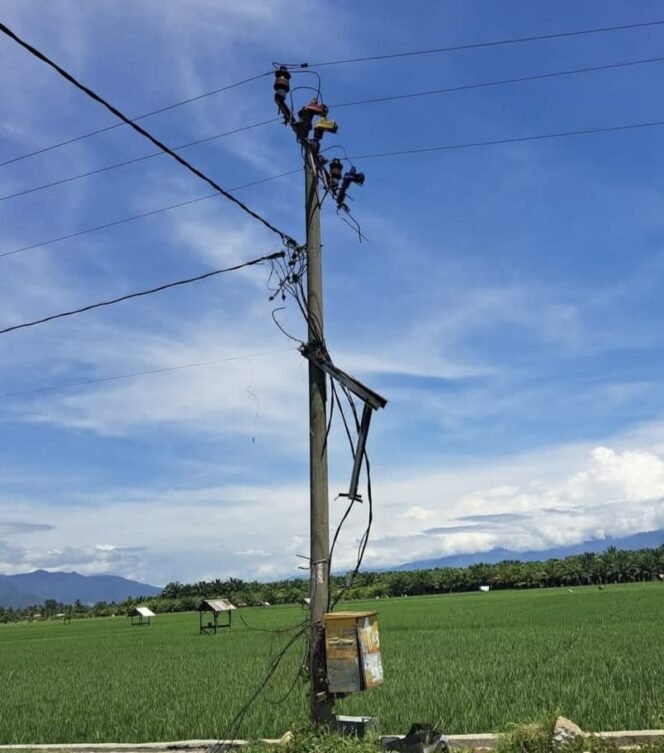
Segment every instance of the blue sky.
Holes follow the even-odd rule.
[[[664,127],[357,161],[367,184],[353,190],[353,212],[371,242],[362,244],[328,205],[323,214],[327,340],[334,360],[390,399],[374,422],[370,442],[375,488],[375,528],[365,564],[379,566],[500,546],[528,550],[664,528],[664,413],[661,286],[664,270],[661,170]],[[271,321],[266,268],[257,268],[0,337],[0,394],[204,361],[207,365],[101,384],[0,398],[0,572],[20,572],[39,567],[116,573],[160,583],[232,575],[268,578],[298,571],[296,554],[308,551],[306,363]],[[192,0],[186,3],[127,2],[99,4],[5,0],[2,20],[132,116],[268,70],[272,61],[313,62],[660,19],[657,2],[560,3],[473,0],[411,3],[291,2]],[[279,250],[274,236],[222,199],[214,199],[0,259],[0,325],[6,326]],[[341,128],[327,143],[343,144],[349,156],[664,119],[657,95],[664,80],[664,62],[379,104],[331,109]],[[483,49],[321,68],[323,95],[328,104],[660,56],[664,26]],[[158,158],[1,202],[2,252],[204,195],[210,189],[166,157]],[[11,42],[2,39],[0,162],[112,123],[110,115]],[[291,133],[274,123],[192,148],[185,155],[228,188],[298,168],[301,161]],[[273,118],[271,79],[265,78],[142,122],[172,146]],[[154,147],[123,127],[0,169],[0,196],[150,153]],[[296,175],[237,192],[242,199],[296,238],[303,238],[303,179]],[[351,466],[341,430],[331,440],[331,498],[347,486]],[[338,568],[351,566],[366,511],[359,508],[338,549]],[[281,315],[288,328],[303,334],[293,306]],[[294,84],[311,84],[312,75],[300,75]]]

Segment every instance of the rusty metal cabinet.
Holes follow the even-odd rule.
[[[383,673],[377,616],[377,612],[335,612],[324,615],[325,639],[328,685],[331,693],[342,694],[357,692],[381,685],[383,681]]]

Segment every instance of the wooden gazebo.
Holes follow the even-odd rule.
[[[128,616],[131,618],[131,625],[136,626],[151,626],[151,618],[155,616],[155,613],[147,607],[135,607],[130,611]]]
[[[212,599],[202,601],[198,609],[199,613],[199,634],[204,635],[216,634],[219,628],[231,628],[232,611],[237,608],[227,599]],[[223,622],[219,623],[219,615],[226,613],[227,619]],[[204,615],[208,615],[206,623],[204,621]]]

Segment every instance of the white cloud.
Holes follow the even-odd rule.
[[[594,448],[577,448],[576,457],[571,461],[566,447],[551,452],[548,457],[537,454],[478,472],[433,474],[412,483],[412,489],[423,502],[398,516],[398,523],[387,527],[387,536],[378,535],[369,552],[380,565],[395,564],[395,550],[400,551],[401,561],[443,556],[465,552],[482,552],[497,547],[526,551],[576,544],[587,540],[629,535],[664,528],[664,456],[647,449],[612,449],[602,446]],[[462,492],[463,488],[482,478],[497,481],[510,477],[519,483],[508,485],[501,484]],[[386,492],[388,499],[394,497],[396,491],[379,483],[378,489]],[[462,521],[472,522],[473,530],[464,525],[457,531],[449,529]],[[552,458],[558,465],[552,475],[550,466]],[[422,531],[422,521],[427,523],[427,531]],[[405,483],[397,486],[401,494]],[[436,525],[444,529],[437,533]],[[523,467],[524,458],[529,464]]]
[[[635,437],[614,437],[614,447],[563,446],[546,452],[505,458],[478,469],[448,469],[433,473],[413,469],[395,474],[383,469],[375,481],[375,523],[365,563],[367,567],[384,567],[415,560],[503,547],[519,551],[543,549],[664,528],[664,453],[623,446]],[[297,573],[297,554],[307,554],[308,493],[306,484],[213,485],[176,489],[136,488],[86,495],[57,507],[57,528],[37,527],[16,532],[0,569],[15,571],[39,567],[66,567],[84,572],[115,572],[159,583],[174,579],[195,581],[204,575],[270,578]],[[367,514],[366,504],[356,506],[335,553],[336,568],[352,567]],[[5,504],[9,519],[36,522],[54,519],[53,509],[47,502]],[[331,506],[333,525],[340,519],[345,503],[332,501]]]

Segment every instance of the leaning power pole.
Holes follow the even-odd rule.
[[[324,617],[330,606],[329,576],[330,572],[328,467],[327,457],[326,374],[314,360],[309,360],[309,369],[310,543],[310,634],[309,657],[310,687],[310,711],[312,723],[327,724],[333,720],[333,697],[328,691],[324,631]],[[290,89],[291,73],[283,65],[275,73],[275,100],[286,124],[293,129],[301,146],[304,163],[307,293],[306,310],[308,331],[306,349],[311,352],[325,353],[322,284],[322,267],[320,230],[319,161],[320,139],[325,131],[336,132],[336,124],[326,120],[327,108],[315,99],[299,111],[296,118],[286,102]],[[313,120],[316,115],[321,117],[314,126]],[[315,138],[309,138],[313,127]]]
[[[330,589],[331,556],[330,551],[328,473],[327,451],[326,380],[328,376],[340,383],[346,394],[352,393],[364,403],[361,425],[358,425],[358,441],[353,453],[355,459],[348,495],[351,503],[361,499],[357,493],[358,480],[365,457],[366,438],[372,413],[387,402],[334,365],[327,351],[324,336],[319,182],[323,183],[326,195],[332,195],[339,212],[350,213],[345,203],[350,185],[362,185],[365,177],[351,165],[344,173],[342,162],[338,157],[328,161],[321,152],[321,140],[326,133],[337,133],[337,124],[327,118],[328,108],[319,100],[320,92],[296,113],[291,110],[293,103],[290,88],[291,74],[287,66],[279,66],[275,72],[275,100],[286,124],[292,128],[302,149],[304,162],[306,243],[304,248],[292,249],[297,255],[304,253],[307,282],[306,316],[307,320],[307,341],[299,350],[309,362],[310,538],[310,636],[309,657],[311,721],[317,724],[331,724],[334,720],[334,687],[329,676],[326,656],[325,625],[326,615],[331,608]],[[361,565],[361,554],[356,568]],[[293,284],[293,273],[289,277]]]
[[[327,693],[323,619],[329,604],[329,513],[326,401],[326,375],[313,361],[309,361],[308,374],[309,378],[310,476],[310,654],[311,719],[316,723],[325,723],[331,720],[333,713],[333,698]],[[304,155],[307,276],[308,346],[315,348],[324,343],[322,284],[322,264],[320,230],[320,206],[317,176],[306,149]]]

